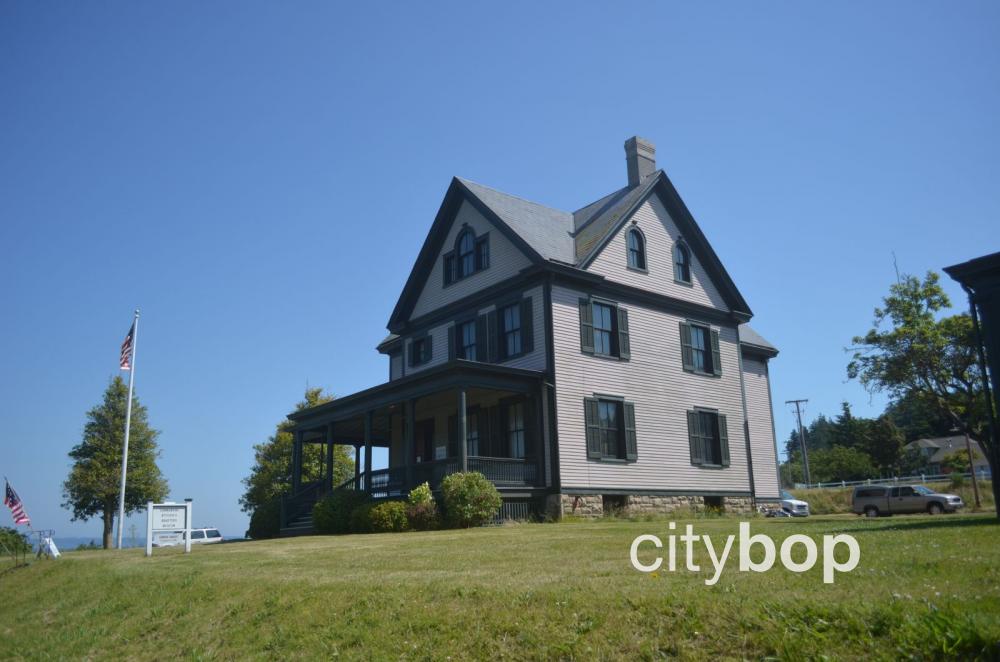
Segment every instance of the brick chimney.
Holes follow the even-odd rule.
[[[652,142],[634,135],[625,142],[626,159],[627,163],[628,185],[630,189],[639,185],[642,181],[656,170],[655,159],[655,147]]]

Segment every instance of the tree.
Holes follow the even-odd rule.
[[[894,400],[920,398],[961,431],[984,441],[993,472],[999,468],[992,466],[992,444],[985,433],[987,412],[975,347],[973,325],[967,313],[936,318],[944,310],[950,307],[950,300],[939,284],[939,275],[930,271],[923,280],[907,275],[890,287],[890,293],[883,301],[883,307],[875,308],[873,327],[864,335],[853,338],[853,354],[847,368],[848,378],[858,379],[871,392],[886,392]],[[995,484],[995,491],[1000,492],[1000,485]]]
[[[955,424],[933,404],[927,396],[915,391],[908,391],[900,397],[892,400],[886,408],[885,413],[902,432],[906,442],[911,442],[919,439],[940,437],[949,435]]]
[[[246,490],[239,500],[243,512],[253,513],[257,508],[274,500],[291,489],[292,479],[293,423],[287,419],[276,425],[276,431],[267,441],[254,445],[255,463],[249,476],[243,479]],[[305,444],[303,449],[302,468],[304,482],[320,479],[323,475],[324,452],[321,444]],[[353,476],[354,467],[353,454],[343,445],[334,445],[334,486]],[[332,396],[323,393],[321,388],[306,389],[304,400],[295,405],[296,411],[316,406],[333,400]]]
[[[99,515],[103,522],[103,548],[111,548],[114,522],[118,507],[121,473],[121,464],[128,390],[120,376],[115,376],[104,393],[103,402],[88,412],[82,441],[68,453],[73,462],[68,479],[63,484],[64,507],[73,511],[73,520],[88,520]],[[125,495],[125,512],[130,513],[145,507],[147,501],[162,501],[168,493],[168,486],[156,463],[159,453],[156,442],[159,432],[149,426],[146,409],[133,393],[130,430],[127,480]]]
[[[836,446],[832,448],[817,451],[810,456],[810,469],[812,480],[818,482],[850,481],[867,479],[874,474],[874,468],[868,455],[859,449],[842,446]]]
[[[862,448],[871,459],[873,465],[883,474],[899,468],[899,462],[903,449],[904,435],[896,426],[890,417],[884,414],[868,425],[868,429],[864,444]]]

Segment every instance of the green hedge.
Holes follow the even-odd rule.
[[[441,485],[442,497],[446,519],[451,526],[466,528],[485,525],[495,516],[503,501],[495,486],[479,472],[453,473],[445,477]]]
[[[352,524],[354,511],[361,505],[367,505],[368,497],[364,492],[355,490],[337,490],[332,492],[315,504],[313,511],[313,525],[315,533],[326,534],[342,534],[354,531]]]
[[[368,511],[369,521],[369,530],[374,533],[391,532],[401,532],[409,529],[406,504],[401,501],[387,501],[376,504]]]
[[[280,498],[265,503],[257,507],[252,514],[250,520],[249,527],[246,533],[247,537],[255,540],[273,538],[279,537],[280,529],[280,511],[281,509]]]

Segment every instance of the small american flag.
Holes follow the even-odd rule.
[[[10,508],[12,513],[15,525],[26,524],[30,526],[30,519],[24,511],[21,501],[18,496],[9,483],[5,481],[6,485],[4,504]]]
[[[121,346],[120,363],[120,370],[130,370],[132,357],[134,332],[135,328],[134,322]]]

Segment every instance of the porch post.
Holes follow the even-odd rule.
[[[300,429],[295,432],[293,444],[292,469],[292,493],[298,492],[301,486],[303,431]]]
[[[460,450],[461,468],[462,472],[468,472],[468,452],[467,441],[468,437],[467,428],[467,413],[466,392],[464,388],[460,388],[458,393],[457,432],[459,437],[458,442]]]
[[[415,425],[415,415],[416,399],[411,399],[404,403],[405,414],[404,425],[404,454],[405,478],[406,482],[405,489],[408,490],[413,488],[413,469],[414,447]]]
[[[372,471],[372,441],[371,436],[372,432],[373,412],[368,410],[365,414],[364,423],[365,462],[365,490],[370,496],[372,489],[371,473]]]
[[[357,481],[360,475],[361,469],[361,444],[354,444],[355,455],[354,462],[354,473],[355,481]],[[355,483],[355,489],[357,489],[357,483]]]
[[[333,465],[334,449],[334,425],[332,422],[327,425],[326,432],[326,491],[332,491],[334,478]]]

